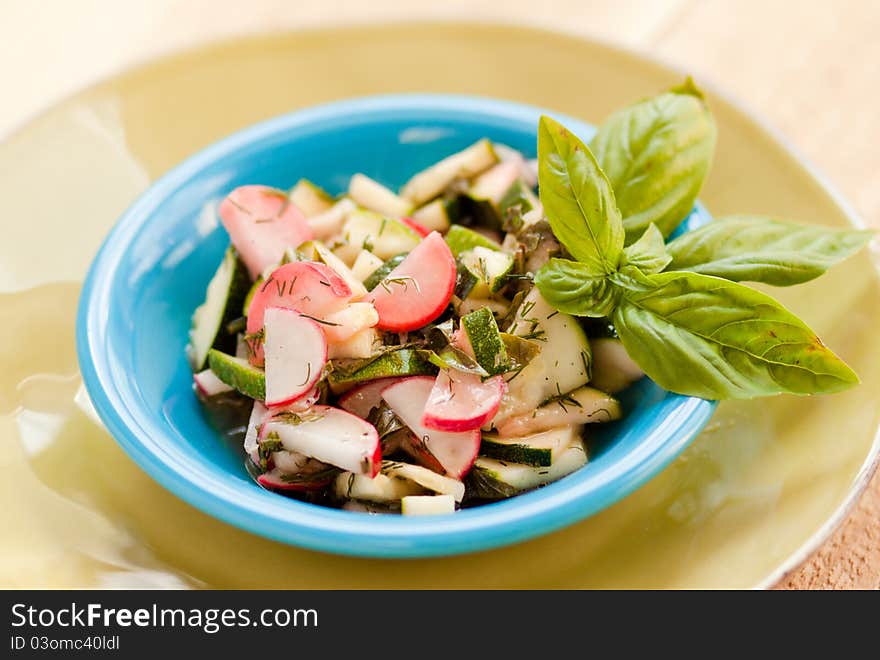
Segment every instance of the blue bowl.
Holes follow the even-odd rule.
[[[250,532],[311,549],[370,557],[426,557],[477,551],[518,542],[547,533],[594,514],[638,488],[665,467],[707,423],[715,405],[710,401],[670,394],[644,378],[623,395],[625,418],[597,432],[587,467],[547,487],[507,500],[437,517],[372,516],[304,503],[261,489],[246,472],[242,454],[210,427],[191,389],[191,375],[183,353],[191,317],[229,241],[214,219],[213,206],[236,186],[255,182],[286,189],[304,175],[334,193],[344,190],[351,175],[360,171],[396,189],[421,168],[485,136],[534,155],[539,108],[480,98],[407,94],[343,101],[275,118],[240,132],[200,152],[161,178],[122,216],[101,247],[82,290],[77,323],[77,350],[84,381],[98,414],[120,444],[138,464],[167,489],[207,513]],[[558,117],[584,139],[595,129],[573,118]],[[699,206],[687,221],[700,224],[709,218]]]

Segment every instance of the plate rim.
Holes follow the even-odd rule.
[[[0,137],[0,148],[60,108],[95,92],[121,78],[144,72],[153,67],[168,65],[209,49],[294,35],[335,33],[341,30],[355,30],[364,31],[406,27],[421,28],[432,27],[447,28],[462,27],[490,29],[519,30],[526,33],[557,37],[598,46],[660,71],[681,76],[686,75],[686,68],[669,57],[655,54],[644,48],[615,41],[606,36],[581,32],[563,25],[542,23],[536,24],[511,18],[471,19],[448,17],[432,19],[422,17],[413,19],[335,21],[331,23],[254,32],[209,39],[140,58],[127,65],[99,77],[77,89],[53,99],[10,125]],[[823,523],[762,580],[756,583],[753,588],[763,589],[775,586],[808,560],[843,523],[868,486],[874,473],[880,468],[880,427],[875,432],[871,447],[845,496]],[[867,224],[824,174],[773,124],[711,78],[701,76],[701,87],[725,103],[767,137],[772,145],[783,152],[793,164],[805,172],[821,190],[838,208],[849,223],[858,228],[867,228]]]

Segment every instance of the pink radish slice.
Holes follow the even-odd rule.
[[[278,414],[264,421],[260,433],[261,440],[271,433],[276,434],[286,450],[301,453],[320,461],[355,473],[373,477],[378,473],[381,463],[381,449],[377,431],[371,424],[345,410],[323,405],[317,405],[300,415]]]
[[[271,307],[265,311],[265,373],[266,405],[271,407],[290,404],[310,392],[320,378],[327,359],[327,344],[322,330],[318,323],[293,310]]]
[[[479,451],[481,436],[479,429],[462,432],[451,432],[427,428],[421,423],[424,412],[435,382],[433,377],[420,376],[405,378],[383,390],[382,397],[390,407],[424,444],[426,448],[437,460],[449,476],[460,479],[469,471]]]
[[[401,378],[391,377],[373,380],[355,387],[342,395],[338,401],[341,408],[364,419],[368,417],[370,411],[382,403],[382,391],[389,386],[401,380]]]
[[[496,376],[483,381],[479,375],[449,370],[441,370],[436,379],[425,407],[421,423],[428,428],[446,431],[465,431],[478,429],[494,417],[507,390],[507,384],[502,376]]]
[[[439,316],[449,303],[455,286],[456,268],[454,257],[439,232],[432,232],[414,248],[402,262],[378,285],[371,291],[366,300],[372,301],[379,315],[378,328],[389,331],[402,332],[420,328]]]
[[[422,238],[426,238],[431,232],[430,230],[417,221],[412,218],[408,217],[402,217],[400,220],[419,234]]]
[[[206,369],[192,376],[196,387],[202,395],[208,397],[231,391],[233,388],[222,381],[217,377],[211,369]]]
[[[257,481],[262,487],[272,490],[278,490],[297,491],[301,492],[319,490],[329,485],[335,479],[336,474],[330,473],[328,474],[326,470],[318,474],[317,478],[310,478],[310,475],[305,474],[301,475],[293,475],[294,479],[287,473],[276,468],[258,476]],[[288,479],[283,478],[288,475]]]
[[[313,234],[304,216],[289,200],[286,194],[276,189],[257,185],[238,187],[230,193],[219,206],[219,214],[232,242],[254,279],[266,268],[280,261],[287,247],[295,247],[313,238]]]
[[[340,310],[323,317],[322,327],[328,342],[335,343],[346,341],[359,332],[368,328],[375,326],[378,321],[378,314],[372,304],[367,302],[354,302]]]
[[[258,367],[263,365],[263,347],[258,335],[264,326],[264,313],[269,306],[295,310],[314,318],[322,318],[344,308],[351,300],[352,292],[347,283],[334,271],[325,265],[314,262],[291,262],[276,269],[254,294],[248,310],[247,328],[250,362]]]

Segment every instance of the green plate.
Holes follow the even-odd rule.
[[[774,292],[861,373],[862,385],[842,395],[723,404],[702,436],[661,475],[620,503],[583,523],[529,543],[478,555],[435,560],[390,562],[329,556],[277,544],[234,529],[189,507],[146,477],[83,410],[73,344],[75,305],[80,281],[101,240],[119,214],[157,176],[206,144],[256,121],[319,102],[367,94],[420,91],[478,94],[537,104],[596,122],[614,108],[680,81],[682,74],[623,50],[545,31],[488,25],[418,24],[314,31],[225,43],[144,66],[75,96],[25,126],[0,147],[0,196],[3,200],[4,241],[0,245],[0,434],[5,442],[0,507],[0,585],[20,587],[164,586],[261,587],[749,587],[770,585],[805,558],[841,518],[870,475],[878,445],[880,370],[873,336],[880,325],[880,294],[876,263],[865,253],[808,285]],[[719,124],[718,155],[702,198],[714,214],[751,211],[842,227],[858,221],[839,199],[768,130],[725,97],[708,93]]]

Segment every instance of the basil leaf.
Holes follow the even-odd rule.
[[[655,224],[651,223],[639,239],[624,249],[622,266],[633,266],[639,269],[643,274],[651,274],[661,272],[673,260],[667,251],[663,236]]]
[[[812,394],[838,392],[858,383],[857,375],[818,339],[806,325],[771,297],[740,284],[705,275],[683,272],[669,272],[647,276],[654,288],[625,291],[613,317],[616,328],[627,352],[650,377],[662,387],[677,393],[715,399],[742,399],[781,393]]]
[[[604,273],[597,273],[585,264],[564,259],[553,258],[535,274],[535,283],[544,299],[553,307],[562,312],[578,316],[601,317],[609,315],[617,303],[619,289],[613,286]]]
[[[542,116],[539,124],[538,137],[539,169],[539,191],[545,214],[556,237],[574,258],[586,264],[591,271],[610,273],[617,269],[622,251],[624,238],[621,216],[616,204],[612,188],[588,147],[558,122],[546,116]]]
[[[684,85],[614,113],[600,126],[590,145],[600,166],[612,184],[617,204],[623,216],[627,245],[641,236],[650,223],[655,223],[664,236],[668,236],[691,210],[713,158],[716,139],[716,125],[701,93],[689,78]]]
[[[667,248],[672,257],[669,270],[684,270],[722,277],[735,281],[753,281],[779,286],[785,286],[806,282],[823,274],[827,269],[858,251],[875,235],[872,231],[841,231],[818,226],[803,225],[769,218],[750,216],[731,216],[710,223],[687,233],[669,243]]]

